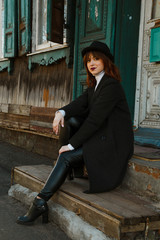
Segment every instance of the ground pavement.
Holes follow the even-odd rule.
[[[25,165],[34,164],[32,160],[32,156],[34,156],[35,164],[39,164],[43,163],[50,164],[52,160],[37,154],[31,153],[25,150],[0,141],[0,200],[0,240],[29,240],[70,240],[55,224],[51,223],[41,225],[41,219],[38,219],[33,226],[23,226],[16,223],[17,216],[18,216],[26,212],[26,208],[23,204],[12,198],[8,196],[8,189],[10,188],[11,168],[18,165]]]

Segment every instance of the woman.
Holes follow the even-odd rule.
[[[48,221],[48,211],[47,202],[59,188],[62,185],[71,169],[80,165],[85,164],[87,169],[89,181],[89,189],[84,192],[87,193],[95,193],[108,191],[113,189],[120,185],[126,172],[127,164],[133,153],[133,137],[132,124],[129,111],[124,92],[120,83],[121,80],[119,72],[113,62],[113,58],[107,45],[101,42],[95,41],[88,47],[82,50],[82,54],[87,73],[87,80],[88,88],[83,94],[74,101],[59,110],[56,114],[53,123],[53,129],[56,134],[58,134],[59,125],[64,126],[64,119],[70,123],[74,129],[74,131],[69,138],[68,143],[60,148],[59,155],[56,165],[52,171],[44,187],[35,199],[30,209],[26,215],[18,218],[17,222],[21,224],[29,224],[42,214],[43,223]]]

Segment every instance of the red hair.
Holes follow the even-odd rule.
[[[93,54],[93,56],[99,59],[103,59],[102,60],[104,64],[104,68],[105,74],[109,77],[113,78],[120,82],[121,82],[121,79],[119,70],[115,64],[104,54],[100,52],[96,51],[91,51],[93,52],[88,52],[84,55],[83,59],[85,67],[86,67],[87,75],[87,83],[88,87],[94,87],[96,83],[95,77],[90,73],[87,67],[87,63],[90,54]]]

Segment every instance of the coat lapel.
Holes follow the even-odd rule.
[[[103,83],[108,80],[108,77],[105,75],[104,75],[101,80],[99,84],[94,92],[92,99],[92,103],[94,99],[98,96],[100,91],[103,86]]]
[[[96,98],[96,96],[97,98],[104,84],[104,82],[108,81],[107,82],[109,83],[110,82],[110,78],[105,75],[104,75],[101,80],[99,84],[96,89],[95,91],[93,87],[90,91],[89,102],[89,109],[92,105],[92,104]]]

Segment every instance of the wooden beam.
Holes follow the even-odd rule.
[[[0,115],[1,115],[0,119],[1,123],[2,126],[15,128],[24,129],[29,129],[29,116],[20,115],[5,113],[1,113]]]
[[[120,238],[120,221],[113,217],[112,217],[105,213],[101,211],[100,211],[93,207],[65,193],[60,190],[54,195],[53,200],[53,201],[61,205],[70,211],[74,212],[81,217],[90,224],[106,234],[107,236],[115,238],[119,240]]]
[[[13,114],[26,116],[30,116],[30,112],[31,106],[27,105],[10,104],[9,103],[8,109],[8,113]]]

